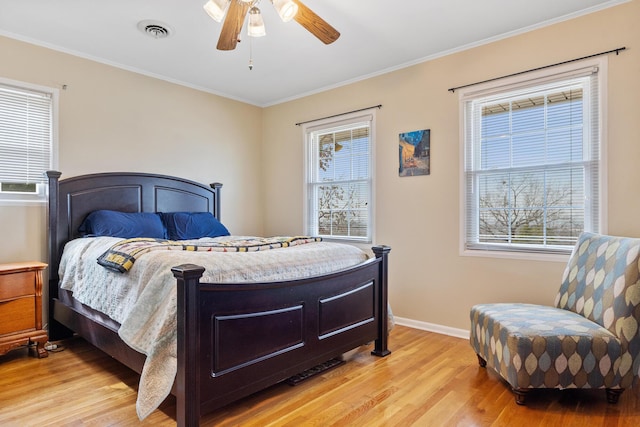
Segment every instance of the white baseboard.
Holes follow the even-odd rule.
[[[468,330],[455,328],[450,327],[426,322],[418,321],[410,319],[399,317],[394,315],[394,320],[396,324],[432,332],[469,340],[470,334]]]

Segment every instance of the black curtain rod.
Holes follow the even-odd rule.
[[[473,83],[448,89],[452,93],[459,89],[464,88],[475,85],[493,81],[505,78],[519,75],[548,68],[569,63],[590,58],[603,55],[609,54],[615,52],[617,56],[620,51],[626,50],[626,47],[621,47],[615,49],[586,56],[565,61],[540,67],[527,70],[507,75]]]
[[[337,117],[344,115],[367,110],[374,108],[376,108],[380,109],[383,105],[381,104],[369,107],[351,111],[343,113],[333,115],[311,120],[301,122],[294,124],[297,126],[308,123],[320,120]]]

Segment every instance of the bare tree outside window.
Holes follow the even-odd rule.
[[[319,208],[318,213],[318,218],[319,234],[324,235],[332,235],[362,237],[366,237],[367,202],[359,197],[361,190],[353,185],[344,186],[340,185],[328,185],[318,187],[318,204]]]
[[[481,242],[500,243],[573,245],[584,228],[584,204],[575,204],[574,199],[581,200],[582,193],[570,185],[562,184],[561,180],[554,180],[541,174],[525,173],[527,174],[498,174],[481,178],[479,204],[479,238]]]

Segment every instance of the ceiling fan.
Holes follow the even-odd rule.
[[[248,32],[251,37],[265,36],[264,25],[260,11],[256,6],[260,0],[209,0],[204,6],[205,11],[217,22],[221,22],[224,16],[224,21],[217,45],[217,50],[232,50],[236,47],[246,16],[249,15]],[[329,44],[337,40],[341,36],[339,32],[310,9],[298,0],[270,0],[283,21],[287,22],[293,19],[324,43]]]

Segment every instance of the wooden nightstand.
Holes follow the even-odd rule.
[[[43,271],[48,265],[40,262],[18,262],[20,263],[0,264],[0,356],[13,349],[21,346],[36,343],[35,350],[32,346],[29,353],[40,358],[49,356],[44,346],[48,340],[47,332],[42,329],[42,297]]]

